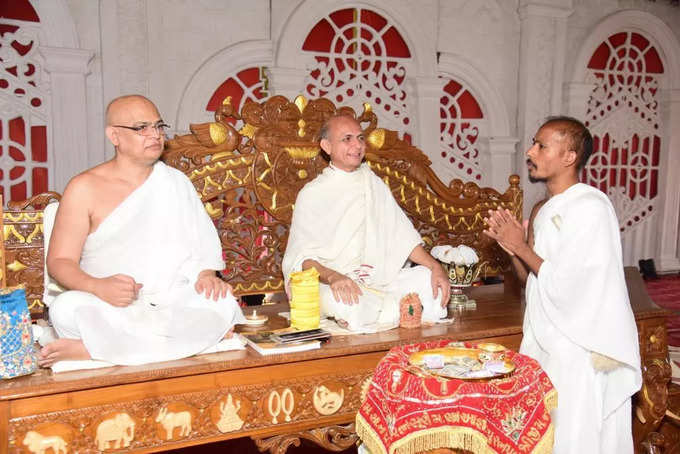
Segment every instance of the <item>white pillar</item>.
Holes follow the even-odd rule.
[[[44,59],[44,69],[49,74],[51,93],[51,110],[52,148],[51,152],[53,157],[52,162],[50,189],[63,192],[67,182],[75,175],[90,166],[87,133],[88,126],[85,76],[89,73],[88,64],[94,55],[92,51],[80,49],[47,47],[40,46],[39,51]]]
[[[299,95],[304,94],[305,84],[304,86],[305,79],[309,72],[305,69],[277,67],[267,68],[270,96],[281,95],[292,101]]]
[[[483,175],[483,185],[492,187],[500,192],[504,191],[508,186],[508,176],[514,173],[514,166],[516,147],[519,139],[512,137],[491,137],[484,140],[485,144],[488,148],[489,156],[489,171],[487,175]]]
[[[439,107],[444,81],[437,77],[419,76],[410,79],[415,89],[417,106],[416,111],[411,117],[417,121],[417,136],[413,138],[414,145],[421,149],[432,160],[432,167],[435,172],[444,183],[448,183],[453,178],[457,177],[440,157],[440,120]]]
[[[516,167],[520,175],[524,191],[524,216],[528,217],[531,209],[535,203],[545,196],[544,184],[530,184],[523,151],[528,149],[534,135],[544,119],[562,108],[562,100],[557,98],[562,96],[563,69],[566,52],[565,45],[566,19],[573,11],[569,8],[555,7],[547,2],[535,1],[525,1],[520,8],[520,58],[518,128],[520,139],[519,147],[522,152],[515,156]],[[571,1],[567,1],[567,6],[571,6]]]
[[[680,89],[663,90],[660,97],[660,110],[665,126],[666,133],[662,139],[662,145],[666,152],[662,152],[660,161],[661,179],[658,186],[662,191],[659,195],[661,199],[659,205],[662,211],[658,215],[659,252],[656,261],[656,266],[659,271],[680,271],[679,244],[680,239],[679,235],[680,189],[680,165],[680,132],[677,127],[680,122]]]

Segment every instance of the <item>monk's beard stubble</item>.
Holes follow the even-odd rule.
[[[546,180],[545,178],[535,177],[531,176],[531,172],[530,174],[531,169],[536,169],[536,165],[529,159],[527,159],[526,162],[528,169],[528,178],[531,183],[545,182]]]

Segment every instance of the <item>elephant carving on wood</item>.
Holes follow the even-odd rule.
[[[104,450],[112,448],[116,449],[127,448],[134,437],[135,423],[133,419],[126,413],[117,413],[114,417],[103,420],[97,427],[95,441],[99,450]]]

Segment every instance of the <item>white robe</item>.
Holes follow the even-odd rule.
[[[363,293],[357,306],[335,301],[328,285],[320,284],[322,316],[332,316],[346,321],[353,331],[371,331],[396,327],[399,322],[399,300],[410,291],[418,293],[423,305],[423,320],[432,322],[446,316],[446,308],[440,306],[441,294],[433,299],[429,270],[425,267],[403,268],[414,248],[422,242],[421,237],[395,200],[386,184],[373,173],[367,164],[362,164],[355,172],[346,172],[330,166],[300,191],[296,201],[287,247],[282,264],[284,276],[287,282],[291,273],[300,270],[305,259],[314,259],[324,266],[351,277],[360,284]]]
[[[524,335],[520,351],[538,360],[557,389],[559,402],[555,415],[555,453],[633,453],[630,397],[641,387],[640,359],[636,325],[630,305],[623,271],[619,227],[614,209],[605,194],[590,186],[579,183],[552,197],[541,207],[533,222],[535,253],[544,260],[537,276],[531,273],[527,281]],[[607,373],[595,369],[591,361],[591,351],[623,363]]]
[[[224,266],[220,242],[215,228],[189,179],[177,170],[158,161],[145,182],[116,207],[86,239],[80,263],[83,271],[99,279],[121,273],[130,276],[143,285],[138,299],[129,306],[123,308],[115,307],[88,293],[80,291],[67,291],[56,297],[49,307],[50,319],[60,337],[81,339],[93,359],[124,365],[132,365],[183,358],[200,352],[218,343],[234,324],[244,321],[242,312],[232,294],[215,301],[197,293],[194,287],[198,274],[204,269],[221,270]]]

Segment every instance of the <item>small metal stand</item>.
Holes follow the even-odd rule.
[[[476,310],[476,301],[468,298],[464,293],[463,289],[471,286],[472,282],[477,278],[481,270],[486,265],[486,261],[481,263],[475,263],[471,265],[457,265],[453,263],[442,263],[447,274],[451,285],[451,294],[448,306],[450,311],[459,313],[465,310]]]
[[[470,285],[459,286],[461,285],[456,285],[451,287],[451,296],[448,305],[449,310],[453,311],[472,310],[476,309],[476,301],[467,297],[463,292],[463,288],[467,287]]]

